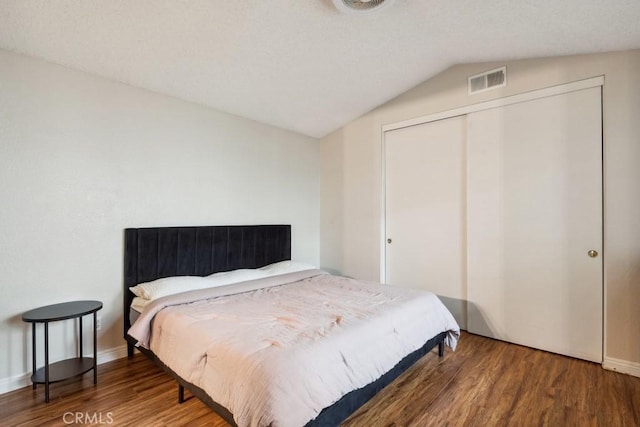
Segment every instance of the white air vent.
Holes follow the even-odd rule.
[[[474,94],[500,87],[506,86],[506,66],[496,69],[472,76],[468,78],[468,94]]]

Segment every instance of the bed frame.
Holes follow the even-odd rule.
[[[132,357],[136,340],[127,334],[130,327],[130,307],[134,296],[129,288],[140,283],[171,276],[206,276],[214,273],[243,268],[257,268],[273,263],[291,259],[291,225],[248,225],[241,226],[160,227],[154,228],[130,228],[125,230],[124,241],[124,337],[127,342],[128,357]],[[335,403],[321,411],[317,418],[308,423],[307,427],[338,425],[379,391],[391,382],[423,356],[437,346],[440,358],[444,353],[444,339],[447,334],[443,332],[425,343],[423,347],[405,357],[392,369],[377,380],[360,389],[348,393]],[[184,380],[161,361],[152,351],[139,347],[140,351],[160,366],[178,382],[178,402],[183,403],[185,388],[215,411],[231,425],[237,426],[230,411],[211,399],[204,390]]]

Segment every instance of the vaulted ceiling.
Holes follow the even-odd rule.
[[[316,137],[323,136],[454,64],[484,61],[564,55],[640,48],[640,0],[483,0],[397,0],[386,8],[365,14],[340,14],[329,0],[0,0],[0,48],[15,51],[255,120]]]

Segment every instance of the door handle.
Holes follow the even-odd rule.
[[[388,244],[391,244],[392,243],[392,239],[390,238],[388,238],[387,241]]]
[[[589,250],[588,252],[588,256],[592,258],[594,258],[598,256],[598,252],[595,250]]]

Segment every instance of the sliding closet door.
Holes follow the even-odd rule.
[[[602,361],[602,231],[602,166],[601,91],[598,87],[483,111],[468,115],[467,227],[468,239],[468,331],[483,335],[597,362]]]
[[[465,219],[464,206],[466,127],[466,117],[451,118],[387,132],[385,136],[386,248],[386,283],[426,289],[438,294],[460,324],[465,325],[466,309],[465,300]]]

